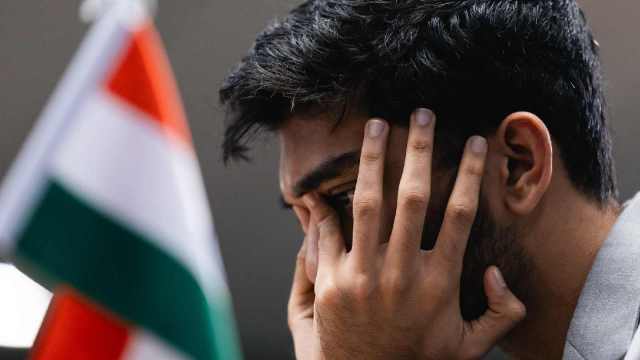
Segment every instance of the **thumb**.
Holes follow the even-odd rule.
[[[465,340],[465,348],[472,353],[469,357],[480,357],[490,350],[502,337],[526,316],[526,309],[523,303],[509,290],[499,269],[494,266],[490,266],[486,271],[484,277],[485,292],[487,296],[489,308],[482,317],[468,324],[469,333]]]
[[[299,324],[299,322],[313,317],[313,305],[315,297],[313,284],[309,279],[306,273],[306,259],[308,242],[305,236],[305,240],[297,255],[292,287],[288,304],[288,318],[290,330]]]
[[[313,335],[313,316],[315,295],[314,290],[314,285],[309,279],[306,272],[307,261],[309,241],[307,235],[302,246],[298,252],[291,293],[288,305],[288,323],[293,341],[295,356],[296,359],[314,359],[314,354],[318,352],[319,344],[317,344],[317,339]]]

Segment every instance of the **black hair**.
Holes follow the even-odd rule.
[[[309,0],[293,9],[286,18],[276,21],[260,34],[248,54],[226,78],[219,92],[220,100],[227,112],[227,124],[223,146],[224,160],[235,157],[246,158],[247,144],[259,130],[274,131],[292,115],[315,110],[336,112],[337,122],[349,106],[358,107],[372,117],[381,117],[396,124],[407,125],[410,113],[417,107],[429,107],[439,116],[436,138],[460,148],[465,139],[472,134],[487,135],[495,131],[505,116],[517,111],[529,111],[539,116],[549,129],[572,183],[585,194],[601,203],[617,195],[598,47],[582,11],[574,0]],[[454,166],[458,155],[450,157],[447,162]]]

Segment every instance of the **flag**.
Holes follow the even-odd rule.
[[[56,292],[40,332],[29,356],[30,360],[111,360],[115,359],[130,360],[152,359],[177,360],[184,360],[189,358],[181,352],[177,351],[145,330],[133,327],[88,300],[69,288],[59,288]]]
[[[59,318],[88,320],[76,341],[103,334],[115,350],[143,343],[166,355],[152,358],[240,359],[230,299],[200,171],[181,103],[160,39],[140,1],[119,1],[110,7],[93,26],[77,53],[12,167],[0,191],[0,257],[8,258],[27,274],[50,289],[62,292],[54,301],[34,350],[37,357],[40,345],[66,359],[74,358],[73,347],[58,351],[55,347],[59,325],[76,326]],[[95,354],[86,349],[85,358],[100,359],[104,349],[95,347]]]

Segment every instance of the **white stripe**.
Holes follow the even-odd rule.
[[[199,172],[194,152],[191,148],[166,135],[159,126],[144,114],[109,94],[104,89],[89,95],[76,114],[77,120],[75,126],[67,131],[65,142],[55,155],[51,164],[53,177],[63,183],[66,187],[104,213],[129,227],[175,258],[194,274],[206,292],[223,290],[225,285],[222,276],[205,195],[200,191]]]
[[[186,355],[181,353],[158,338],[142,330],[138,330],[132,333],[132,336],[129,340],[120,359],[124,360],[186,360],[190,358]]]
[[[106,73],[113,65],[128,35],[129,15],[120,7],[113,7],[113,11],[106,13],[93,27],[83,42],[32,131],[7,176],[0,191],[0,257],[10,257],[13,250],[16,236],[41,192],[46,181],[43,171],[51,153],[63,136],[82,98],[99,85]],[[128,25],[122,23],[127,20]]]

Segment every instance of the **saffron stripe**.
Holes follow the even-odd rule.
[[[124,323],[88,301],[72,290],[67,288],[60,288],[56,293],[50,306],[42,328],[31,351],[30,359],[35,360],[110,360],[119,359],[124,350],[129,337],[128,328]]]
[[[107,79],[106,88],[113,94],[119,97],[128,104],[150,115],[146,118],[155,121],[168,135],[181,141],[191,147],[191,136],[187,126],[186,119],[167,57],[155,28],[150,22],[144,22],[134,33],[119,62],[112,73]]]
[[[32,266],[30,274],[48,274],[55,278],[41,276],[39,280],[50,287],[55,287],[59,281],[65,281],[101,305],[110,309],[130,322],[140,325],[196,359],[223,359],[218,355],[226,349],[216,349],[213,309],[192,274],[173,258],[153,245],[152,241],[112,220],[104,214],[91,207],[59,183],[51,181],[17,245],[16,264],[20,266]],[[221,345],[233,348],[235,343]]]

